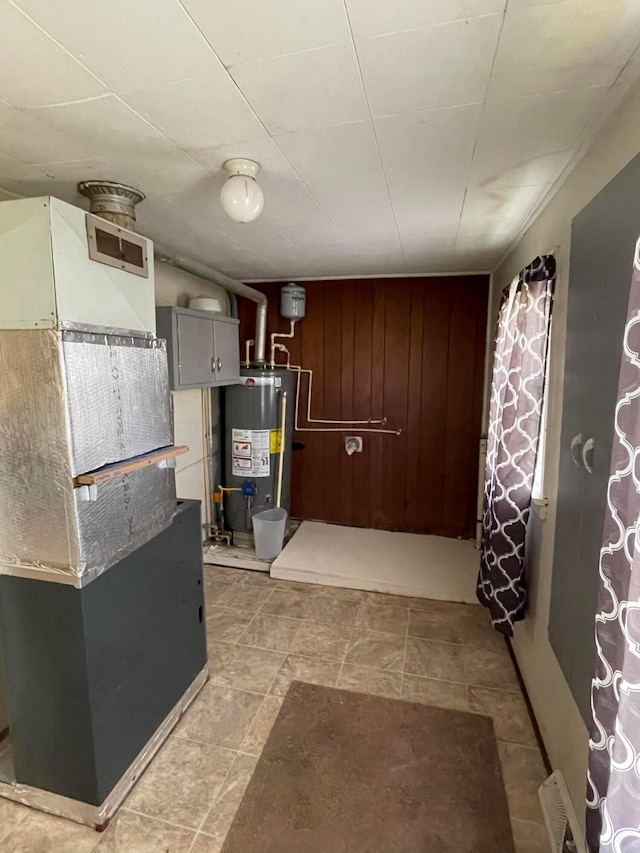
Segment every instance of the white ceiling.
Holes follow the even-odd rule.
[[[640,3],[633,0],[285,0],[0,0],[0,196],[53,194],[78,203],[75,185],[80,179],[103,178],[134,184],[148,195],[138,209],[139,230],[234,277],[248,279],[490,270],[588,138],[589,132],[624,84],[627,89],[639,78]],[[253,224],[236,225],[223,214],[219,202],[222,162],[231,157],[248,157],[261,163],[260,181],[266,197],[263,215]]]

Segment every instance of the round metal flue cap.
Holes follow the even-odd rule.
[[[131,230],[135,230],[135,208],[138,203],[145,199],[145,194],[133,187],[116,182],[100,180],[81,181],[78,185],[78,192],[90,200],[90,212],[119,226]]]

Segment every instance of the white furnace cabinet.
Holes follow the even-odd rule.
[[[167,356],[164,341],[156,339],[152,242],[52,197],[0,202],[0,484],[0,572],[83,586],[170,525],[176,508],[172,411],[168,383]]]
[[[89,214],[81,209],[52,197],[40,197],[0,203],[0,329],[43,329],[92,326],[155,333],[153,250],[151,241]]]

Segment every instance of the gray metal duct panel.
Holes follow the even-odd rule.
[[[72,331],[63,331],[61,344],[65,375],[71,449],[71,471],[74,476],[172,444],[173,435],[166,348],[164,341],[142,337]]]
[[[86,376],[86,357],[71,347],[70,361],[82,372],[70,369],[60,331],[59,330],[0,330],[0,573],[36,576],[80,587],[170,525],[176,506],[174,469],[151,466],[97,486],[92,501],[83,501],[88,489],[74,489],[69,407],[69,377]],[[133,392],[124,383],[120,389],[124,425],[130,430],[122,429],[117,409],[105,402],[100,414],[114,432],[120,430],[127,449],[143,445],[142,453],[157,446],[144,436],[144,425],[149,419],[142,408],[157,404],[164,414],[153,424],[150,434],[164,446],[172,443],[171,417],[168,402],[166,359],[163,348],[126,347],[127,377],[139,370],[148,387],[146,395],[138,396],[141,384],[136,376]],[[74,405],[87,398],[86,387],[96,391],[101,381],[93,372],[98,350],[122,356],[117,347],[88,345],[84,349],[96,351],[89,384],[72,382]],[[97,455],[90,457],[91,429],[98,429],[95,415],[83,422],[86,432],[75,426],[89,471],[101,466]],[[156,380],[151,376],[152,363],[162,378]],[[113,461],[128,459],[126,451]],[[65,347],[77,342],[65,339]],[[103,373],[102,384],[110,378]]]
[[[30,565],[43,565],[62,570],[74,564],[78,557],[78,539],[73,521],[75,513],[72,481],[68,455],[68,439],[58,333],[53,330],[2,330],[0,334],[0,563],[20,565],[28,558]]]
[[[109,481],[97,487],[97,498],[94,502],[81,500],[81,490],[75,490],[74,496],[80,560],[74,572],[82,578],[82,586],[147,542],[170,525],[176,510],[175,469],[168,467],[151,466]]]

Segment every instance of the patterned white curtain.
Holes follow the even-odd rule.
[[[555,260],[552,255],[535,258],[503,292],[498,324],[492,380],[486,469],[480,569],[477,587],[478,600],[490,610],[492,625],[504,634],[512,636],[514,622],[523,618],[525,607],[524,548],[537,455],[545,381],[551,311],[555,280]]]
[[[615,415],[615,430],[602,546],[599,564],[600,582],[595,631],[596,651],[596,674],[592,684],[591,698],[593,721],[591,731],[587,805],[587,832],[590,851],[604,853],[639,853],[640,849],[640,240],[636,248]]]

